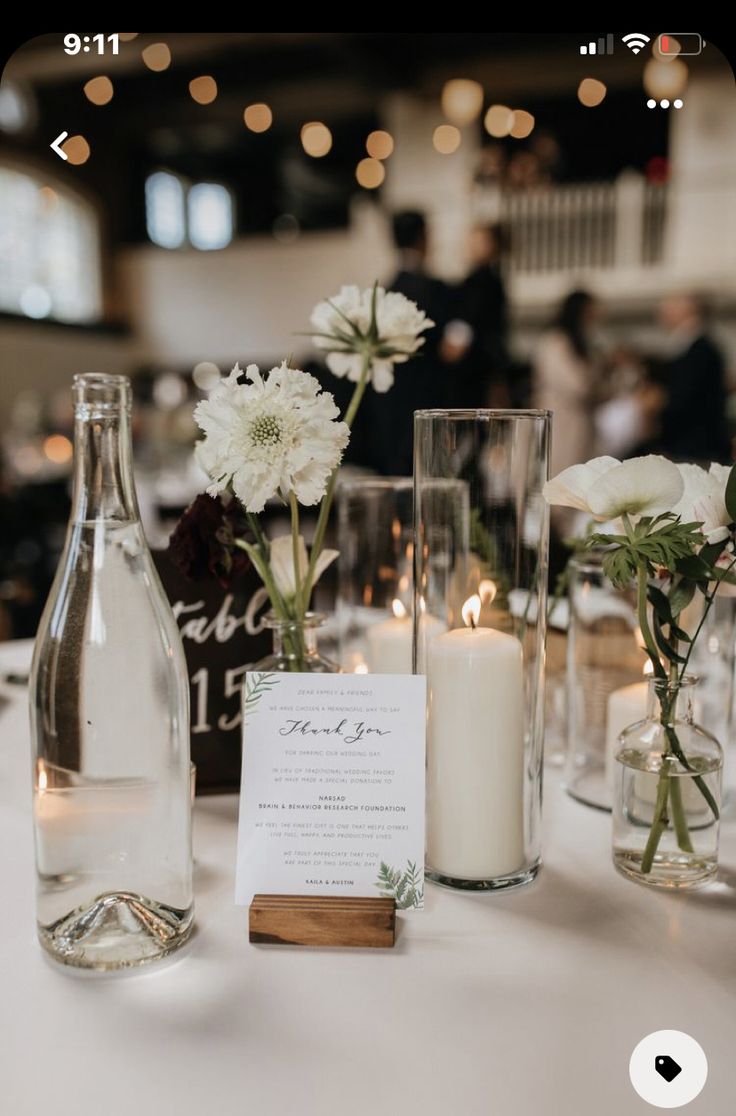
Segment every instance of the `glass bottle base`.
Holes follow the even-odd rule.
[[[523,886],[533,882],[539,871],[540,865],[537,861],[532,867],[506,876],[484,879],[469,879],[448,876],[438,872],[429,867],[425,867],[425,878],[430,881],[440,886],[457,890],[480,892],[505,890]]]
[[[620,874],[646,886],[669,890],[681,890],[692,889],[703,886],[715,878],[718,866],[716,857],[705,856],[683,852],[667,852],[655,855],[651,871],[645,874],[641,872],[642,851],[633,849],[614,849],[613,856],[614,865]]]
[[[135,967],[162,959],[178,949],[189,938],[193,924],[193,907],[182,910],[152,901],[131,892],[101,894],[91,905],[78,908],[52,924],[38,926],[39,939],[44,949],[58,962],[80,968],[102,971],[109,971]]]

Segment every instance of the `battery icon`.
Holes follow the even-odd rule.
[[[693,56],[698,55],[702,52],[703,44],[702,36],[697,33],[663,33],[658,36],[657,47],[661,56]]]

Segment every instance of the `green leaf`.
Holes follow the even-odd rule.
[[[726,487],[725,496],[725,502],[727,511],[732,521],[736,521],[736,464],[731,469]]]
[[[679,663],[684,663],[685,659],[671,644],[664,635],[659,618],[655,612],[653,619],[653,626],[656,643],[662,653],[669,661]]]
[[[712,569],[710,565],[706,563],[700,555],[696,554],[692,554],[681,558],[676,562],[676,568],[678,572],[697,582],[708,581],[711,579]]]
[[[673,624],[672,612],[670,602],[666,595],[657,587],[650,585],[647,590],[647,596],[661,622],[669,624]]]
[[[673,588],[670,592],[669,597],[670,608],[673,617],[677,618],[686,607],[690,604],[694,597],[696,590],[697,583],[683,577]]]

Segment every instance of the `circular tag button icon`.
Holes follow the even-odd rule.
[[[661,1108],[677,1108],[688,1104],[700,1094],[707,1080],[708,1068],[707,1058],[700,1044],[688,1034],[674,1030],[662,1030],[651,1033],[641,1040],[632,1053],[629,1065],[629,1073],[632,1085],[637,1094],[650,1105]]]

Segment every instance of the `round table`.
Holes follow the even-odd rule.
[[[736,1046],[736,868],[736,824],[724,823],[721,878],[712,887],[688,896],[658,894],[619,878],[610,864],[610,817],[569,800],[550,771],[546,779],[544,867],[535,884],[508,894],[468,896],[428,886],[426,911],[402,917],[397,947],[388,951],[311,950],[248,945],[246,910],[233,904],[237,803],[235,796],[198,799],[195,810],[195,871],[197,932],[190,944],[169,965],[115,977],[81,976],[48,961],[35,941],[29,747],[26,688],[2,680],[0,687],[0,846],[2,850],[2,900],[0,1093],[7,1116],[203,1114],[222,1116],[355,1116],[384,1112],[479,1116],[623,1116],[654,1111],[633,1092],[628,1076],[629,1055],[642,1036],[659,1029],[683,1029],[701,1042],[710,1063],[708,1083],[687,1112],[727,1116],[736,1108],[736,1086],[730,1077]],[[0,675],[26,672],[30,658],[30,643],[0,644]]]

